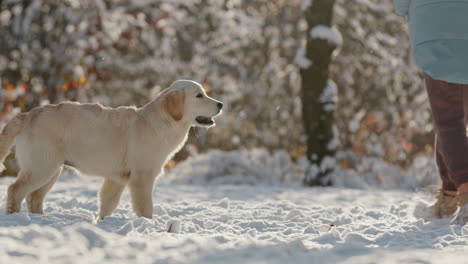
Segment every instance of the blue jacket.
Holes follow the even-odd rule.
[[[468,84],[468,0],[393,0],[396,13],[406,17],[408,21],[410,39],[416,64],[425,72],[435,79],[453,83]]]

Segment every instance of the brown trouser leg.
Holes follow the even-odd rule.
[[[436,159],[443,184],[443,189],[448,190],[455,191],[458,186],[468,181],[468,143],[466,127],[468,120],[468,85],[450,83],[432,79],[427,73],[425,76],[426,86],[435,126],[436,136],[436,140],[435,149]]]
[[[435,156],[437,165],[439,170],[439,174],[441,178],[442,182],[442,186],[443,190],[452,191],[456,191],[457,189],[455,185],[449,177],[449,173],[442,156],[439,145],[441,143],[437,143],[437,142],[439,138],[437,134],[436,133],[435,148]]]

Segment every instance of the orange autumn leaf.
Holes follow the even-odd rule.
[[[377,124],[378,122],[378,120],[371,114],[367,114],[364,121],[366,125],[370,126],[371,125]]]
[[[81,85],[82,85],[86,84],[88,80],[87,79],[87,78],[83,76],[79,78],[79,81]]]
[[[170,12],[166,11],[163,11],[161,18],[166,19],[164,18],[169,18],[171,16]]]
[[[65,92],[68,91],[69,87],[68,84],[65,84],[61,86],[60,89],[61,90]]]
[[[76,89],[79,88],[80,85],[78,81],[72,81],[71,84],[72,87]]]
[[[348,160],[342,160],[340,163],[341,167],[346,169],[350,167],[350,164]]]
[[[404,149],[407,151],[411,151],[413,149],[414,145],[412,142],[406,142],[404,145]]]
[[[2,119],[10,112],[11,112],[12,109],[11,105],[7,104],[9,105],[6,105],[4,109],[0,112],[0,119]]]
[[[293,158],[298,158],[304,156],[305,156],[306,152],[306,147],[301,145],[302,146],[299,146],[295,149],[291,151],[290,152],[290,156]]]
[[[10,113],[12,110],[13,109],[11,105],[9,103],[4,109],[3,113],[6,114]]]
[[[17,104],[18,102],[18,105],[23,112],[26,111],[25,99],[26,98],[22,97],[20,99],[19,97]]]
[[[364,149],[361,147],[356,146],[352,148],[352,151],[356,153],[360,154],[364,153]]]

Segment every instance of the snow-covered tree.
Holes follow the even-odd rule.
[[[302,116],[307,137],[307,156],[310,161],[311,165],[305,176],[304,181],[305,185],[330,185],[331,183],[329,176],[335,166],[334,162],[334,156],[337,145],[336,141],[335,114],[337,99],[337,88],[334,82],[329,79],[329,69],[333,53],[342,41],[341,34],[331,26],[333,15],[334,0],[306,0],[303,5],[304,11],[304,16],[308,26],[307,29],[306,46],[299,56],[300,71],[302,80]]]

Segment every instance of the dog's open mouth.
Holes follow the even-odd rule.
[[[214,124],[214,120],[211,117],[199,116],[195,118],[197,119],[196,120],[199,124],[204,125],[212,125]]]

